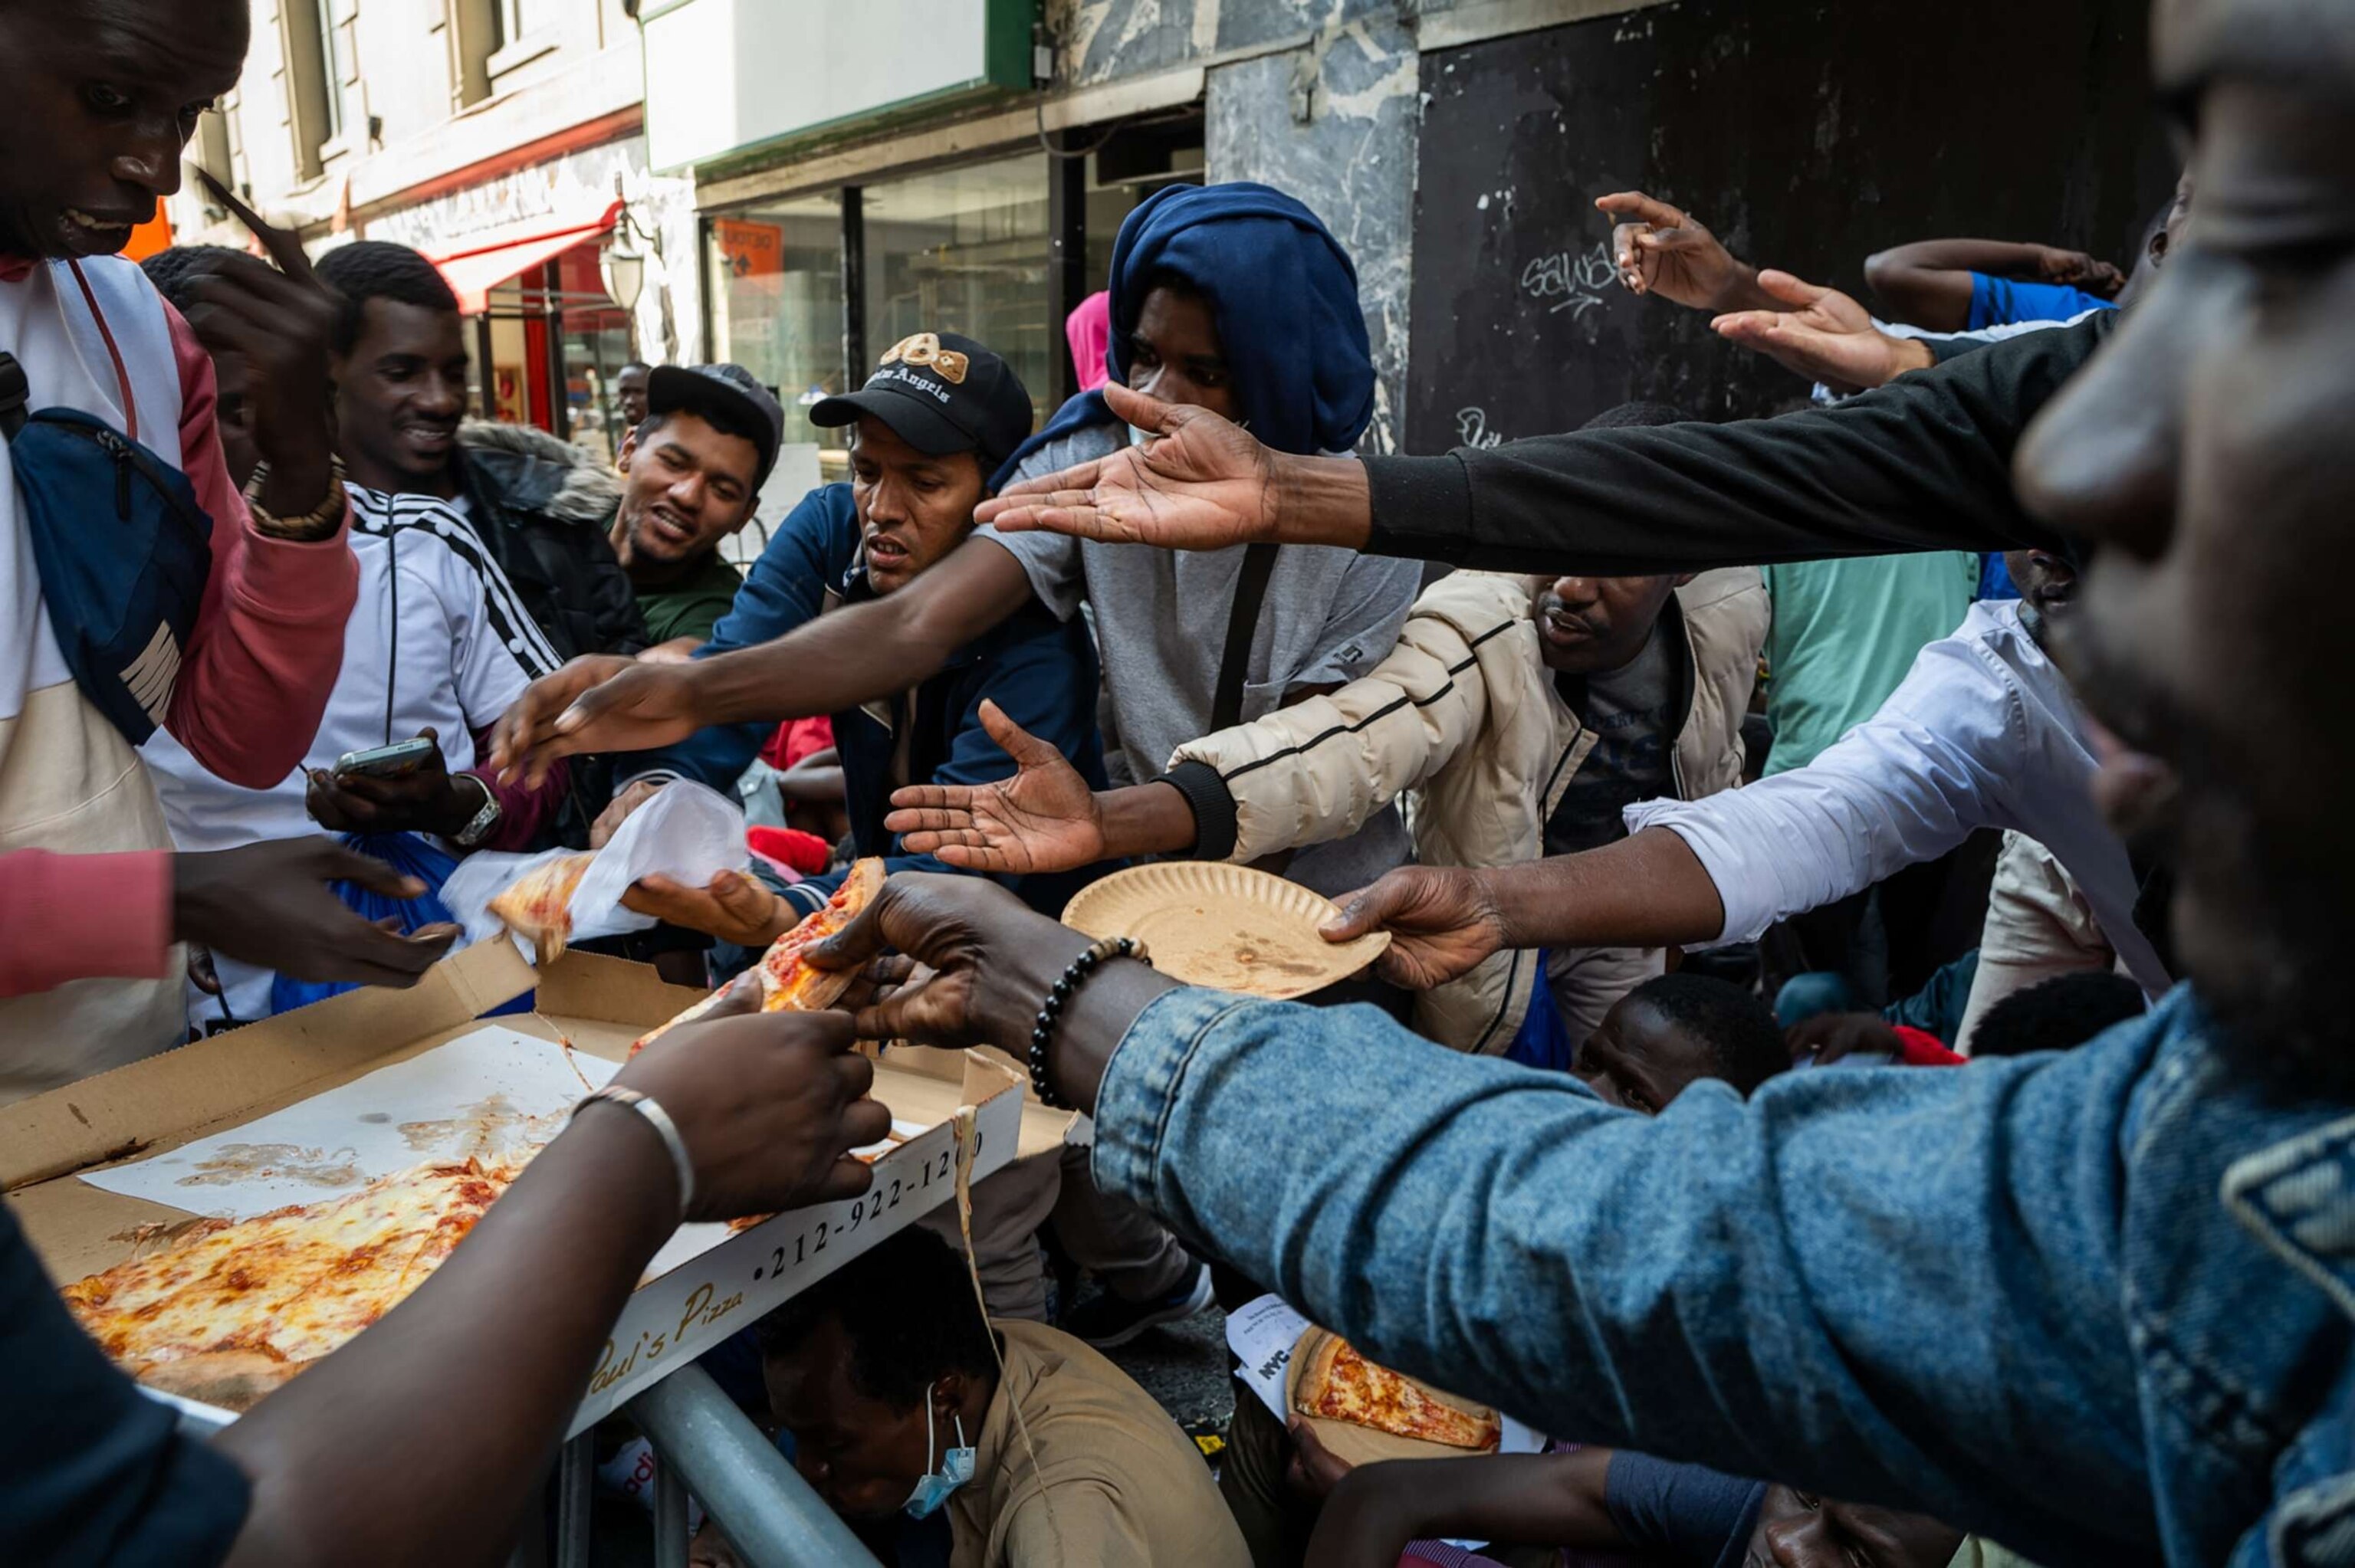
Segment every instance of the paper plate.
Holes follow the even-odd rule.
[[[1093,883],[1074,896],[1063,910],[1062,922],[1092,937],[1129,937],[1145,942],[1156,969],[1183,982],[1276,1000],[1297,998],[1348,977],[1372,961],[1390,945],[1391,934],[1382,930],[1337,945],[1318,935],[1318,927],[1337,912],[1331,901],[1306,888],[1263,872],[1223,863],[1170,862],[1128,868]]]
[[[1299,1412],[1298,1383],[1320,1343],[1336,1336],[1321,1327],[1310,1326],[1295,1342],[1285,1372],[1284,1403],[1287,1409],[1302,1416],[1328,1451],[1352,1466],[1396,1458],[1465,1458],[1496,1453],[1453,1446],[1409,1437]],[[1414,1378],[1406,1380],[1459,1408],[1484,1410],[1489,1408],[1444,1393]]]

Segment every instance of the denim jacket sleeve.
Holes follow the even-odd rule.
[[[1102,1187],[1138,1200],[1377,1358],[1506,1409],[1556,1435],[1923,1510],[2050,1560],[2115,1561],[2150,1551],[2156,1532],[2119,1276],[2120,1133],[2150,1046],[2129,1029],[2073,1053],[1954,1069],[1799,1071],[1770,1082],[1745,1104],[1720,1083],[1696,1085],[1655,1119],[1605,1106],[1570,1076],[1442,1050],[1369,1007],[1318,1010],[1188,989],[1163,995],[1138,1018],[1113,1056],[1099,1097],[1093,1171]]]

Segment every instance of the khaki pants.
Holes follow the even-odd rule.
[[[1665,972],[1663,948],[1593,948],[1553,950],[1549,953],[1547,971],[1554,1002],[1573,1054],[1595,1031],[1607,1011],[1636,986]]]
[[[1047,1278],[1037,1234],[1057,1205],[1065,1149],[1023,1158],[976,1182],[972,1189],[972,1241],[985,1302],[991,1316],[1047,1322]],[[940,1205],[917,1222],[940,1234],[961,1254],[964,1250],[954,1200]]]
[[[1074,1261],[1097,1276],[1110,1291],[1130,1303],[1150,1302],[1171,1293],[1187,1278],[1196,1264],[1182,1244],[1137,1203],[1100,1191],[1092,1178],[1090,1149],[1067,1145],[1062,1151],[1060,1193],[1053,1204],[1053,1223],[1060,1241]]]

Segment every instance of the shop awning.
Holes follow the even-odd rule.
[[[478,314],[484,311],[488,291],[585,240],[596,238],[614,227],[623,205],[616,199],[599,211],[552,215],[467,237],[463,248],[431,257],[458,297],[461,313]]]

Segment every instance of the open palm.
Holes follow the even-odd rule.
[[[1113,543],[1143,543],[1174,548],[1209,550],[1276,538],[1268,450],[1240,426],[1199,408],[1160,402],[1114,384],[1103,389],[1114,414],[1156,436],[1148,443],[1015,485],[977,509],[976,518],[1008,532],[1043,530]]]
[[[1837,290],[1809,283],[1786,273],[1769,270],[1759,274],[1759,286],[1784,304],[1785,309],[1747,311],[1718,316],[1710,323],[1719,335],[1761,352],[1797,375],[1845,390],[1879,387],[1907,367],[1899,355],[1902,341],[1881,331],[1860,302]]]
[[[932,854],[957,868],[1002,874],[1027,874],[1076,869],[1105,858],[1103,827],[1094,795],[1082,777],[1053,747],[1023,730],[990,701],[979,709],[984,728],[1017,763],[1017,771],[1006,779],[983,786],[922,785],[897,789],[884,826],[899,836],[907,853]]]

